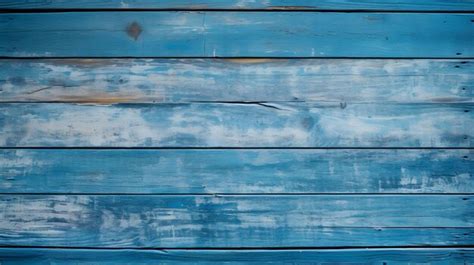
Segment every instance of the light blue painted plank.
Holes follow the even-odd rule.
[[[52,59],[12,60],[0,60],[0,101],[33,102],[42,101],[94,103],[115,103],[119,102],[152,103],[174,103],[200,101],[261,101],[349,102],[445,103],[474,102],[474,64],[472,60],[393,60],[295,59],[142,59]]]
[[[158,147],[471,147],[474,134],[474,104],[348,104],[338,103],[316,104],[302,103],[274,104],[268,103],[252,104],[218,103],[170,104],[121,104],[108,106],[96,105],[24,103],[14,104],[0,104],[0,146],[8,147],[55,146],[70,146],[133,147],[139,146]]]
[[[88,57],[94,56],[111,57],[129,56],[134,57],[149,56],[182,57],[194,56],[203,57],[348,57],[474,57],[474,14],[404,13],[344,13],[280,12],[69,12],[65,13],[34,13],[0,14],[0,56],[43,57],[61,57],[65,56]]]
[[[58,150],[0,150],[0,193],[137,193],[141,194],[154,193],[474,193],[474,152],[470,150]]]
[[[0,2],[0,8],[11,9],[60,9],[67,8],[90,9],[112,8],[123,9],[140,9],[144,8],[165,9],[184,9],[188,10],[203,9],[233,9],[237,10],[260,9],[293,10],[389,10],[434,11],[474,11],[474,2],[471,0],[425,0],[421,1],[399,0],[360,0],[356,1],[350,0],[224,0],[162,0],[158,1],[154,0],[110,0],[106,1],[100,0],[40,0],[18,1],[4,0]]]
[[[128,247],[186,248],[201,247],[257,247],[350,246],[450,246],[474,244],[474,197],[470,195],[324,195],[270,196],[266,195],[238,196],[198,196],[118,195],[1,195],[0,200],[0,244],[11,246]]]
[[[18,265],[23,264],[27,265],[34,264],[79,264],[83,265],[88,264],[112,265],[119,264],[229,264],[325,264],[375,264],[379,265],[386,264],[402,264],[425,263],[437,265],[452,264],[466,264],[474,262],[474,250],[470,248],[429,248],[411,249],[407,248],[371,249],[311,250],[306,249],[286,250],[177,250],[173,249],[155,250],[105,250],[83,249],[41,249],[29,248],[15,249],[1,248],[0,253],[0,262],[5,265],[13,264]]]

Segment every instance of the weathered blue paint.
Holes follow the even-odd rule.
[[[341,193],[474,193],[474,152],[470,150],[66,150],[0,150],[0,193],[94,193],[98,194],[125,193],[145,194],[150,193]]]
[[[375,264],[379,265],[386,264],[411,264],[415,263],[430,264],[468,264],[474,262],[474,250],[470,248],[446,248],[442,249],[436,248],[405,249],[401,248],[377,249],[352,249],[330,250],[310,250],[306,249],[288,250],[178,250],[174,249],[152,250],[138,250],[134,249],[118,250],[64,249],[40,249],[28,248],[18,249],[0,248],[0,262],[5,265],[54,264],[60,265],[78,264],[82,265],[89,264],[111,265],[120,264],[139,264],[144,265],[153,264],[236,264],[324,264],[328,263],[335,264]]]
[[[49,59],[11,60],[0,60],[0,102],[53,102],[106,103],[128,102],[143,103],[177,103],[203,101],[248,101],[271,102],[289,101],[353,103],[361,102],[432,103],[450,103],[473,102],[474,94],[474,64],[472,60],[403,60],[299,59],[295,60],[283,59],[65,59],[53,60]]]
[[[0,3],[0,8],[7,9],[106,9],[114,8],[119,9],[177,9],[188,10],[211,9],[223,9],[246,10],[252,9],[287,10],[362,10],[413,11],[474,11],[474,2],[471,0],[425,0],[421,1],[403,0],[365,0],[361,1],[343,0],[299,0],[295,1],[289,0],[183,0],[110,0],[106,1],[100,0],[36,0],[20,1],[2,0]]]
[[[158,248],[235,247],[379,246],[457,246],[474,245],[474,196],[468,195],[290,195],[218,196],[124,195],[0,195],[0,230],[2,234],[0,245],[43,246],[108,247],[154,247]]]
[[[0,104],[0,147],[60,146],[69,147],[73,146],[130,147],[142,146],[155,147],[341,147],[472,147],[474,132],[474,104],[357,104],[335,103],[317,104],[301,103],[275,104],[271,103],[237,104],[233,103],[155,104],[121,104],[109,106],[100,106],[65,104],[43,104],[39,103],[17,104]]]
[[[317,0],[178,0],[174,1],[130,0],[35,0],[22,2],[0,1],[0,9],[14,10],[0,14],[0,69],[0,247],[0,264],[222,264],[309,263],[314,264],[368,263],[381,265],[414,263],[461,264],[474,263],[474,243],[474,183],[473,179],[474,95],[474,0],[421,0]],[[311,149],[286,149],[282,147],[307,147]],[[129,149],[111,149],[107,147],[134,147]],[[151,59],[138,57],[167,57]]]
[[[67,12],[65,13],[30,13],[0,14],[0,56],[39,57],[61,57],[65,56],[88,57],[94,56],[107,57],[137,57],[144,56],[187,57],[191,56],[206,57],[360,57],[454,57],[465,58],[474,57],[474,14],[410,13],[378,13],[250,12]]]

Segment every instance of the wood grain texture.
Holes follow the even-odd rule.
[[[471,147],[474,134],[473,104],[346,104],[338,103],[316,104],[303,103],[273,104],[268,103],[250,104],[210,104],[206,103],[184,104],[121,104],[109,106],[99,105],[88,105],[27,103],[13,104],[0,104],[0,146],[8,147],[55,146],[72,147],[76,146],[127,147],[145,146],[150,147]]]
[[[16,249],[0,248],[0,262],[5,265],[16,264],[14,265],[24,264],[28,265],[35,264],[79,264],[83,265],[88,264],[115,264],[204,264],[321,264],[331,263],[340,264],[409,264],[418,263],[441,264],[468,264],[474,262],[474,250],[470,248],[451,248],[441,249],[431,248],[409,249],[396,248],[382,249],[351,249],[329,250],[309,250],[305,249],[287,250],[178,250],[174,249],[154,250],[104,250],[82,249],[42,249],[28,248]]]
[[[0,264],[97,264],[256,263],[364,263],[395,264],[428,262],[437,264],[474,263],[474,214],[473,148],[474,126],[474,0],[419,0],[362,0],[303,0],[298,2],[281,0],[190,0],[164,1],[33,0],[21,3],[7,0],[0,3],[0,42],[0,244]]]
[[[421,1],[399,0],[360,0],[356,2],[349,0],[244,0],[169,0],[165,1],[147,0],[110,0],[106,1],[96,0],[38,0],[20,1],[2,0],[0,3],[0,8],[7,9],[108,9],[112,8],[117,9],[142,9],[146,8],[161,9],[182,9],[186,10],[207,9],[222,9],[245,10],[259,9],[282,10],[377,10],[398,11],[402,10],[415,11],[474,11],[474,2],[471,0],[425,0]]]
[[[344,102],[446,103],[474,102],[474,64],[472,60],[371,60],[323,59],[160,59],[22,59],[0,60],[0,102],[68,102],[91,103],[185,103],[200,101],[246,101],[269,102],[294,101],[317,102]]]
[[[355,13],[269,12],[68,12],[64,13],[30,13],[0,14],[0,56],[37,57],[138,57],[147,56],[170,57],[359,57],[449,57],[470,58],[474,57],[474,14],[406,13]]]
[[[474,197],[470,195],[350,195],[243,196],[203,196],[111,195],[1,195],[0,200],[0,245],[16,246],[133,247],[154,247],[161,248],[184,247],[258,247],[349,246],[450,246],[474,244]]]
[[[328,193],[474,193],[474,152],[470,150],[58,150],[0,150],[0,193],[7,193],[135,193],[139,194],[156,193]]]

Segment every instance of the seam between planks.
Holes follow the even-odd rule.
[[[214,147],[192,147],[194,146],[186,147],[138,147],[116,146],[77,146],[73,147],[61,146],[53,146],[49,147],[43,146],[22,146],[18,147],[12,146],[2,146],[0,150],[49,150],[47,149],[56,150],[131,150],[474,150],[474,147],[231,147],[220,146]]]
[[[90,250],[94,249],[101,250],[147,250],[166,251],[167,249],[172,250],[224,250],[222,251],[231,250],[301,250],[332,250],[355,249],[359,249],[364,250],[369,249],[373,250],[380,249],[388,250],[386,249],[457,249],[461,248],[465,249],[474,250],[473,245],[459,245],[439,246],[435,245],[415,246],[406,245],[394,246],[348,246],[326,247],[313,247],[309,246],[297,247],[230,247],[226,248],[218,247],[206,247],[184,248],[176,248],[168,247],[164,248],[142,247],[85,247],[63,246],[38,246],[18,245],[14,246],[8,245],[0,245],[0,248],[19,249],[29,248],[40,249],[86,249]]]
[[[380,193],[371,192],[371,193],[364,192],[358,193],[353,192],[349,193],[335,192],[311,192],[305,193],[301,192],[287,193],[262,193],[264,192],[256,193],[179,193],[133,193],[109,192],[111,193],[103,192],[99,193],[77,192],[78,193],[70,192],[37,192],[39,193],[31,192],[2,192],[0,196],[5,195],[38,196],[55,196],[59,195],[84,196],[146,196],[167,197],[171,196],[176,197],[243,197],[250,196],[248,197],[258,196],[267,197],[275,196],[279,197],[288,196],[286,197],[295,196],[324,196],[328,197],[332,196],[336,197],[343,196],[361,196],[359,197],[367,196],[371,197],[380,196],[450,196],[472,196],[474,193],[443,193],[439,192],[429,193],[396,193],[392,192]],[[464,198],[462,199],[468,200],[468,198]]]
[[[349,59],[354,60],[462,60],[460,61],[474,60],[474,57],[404,57],[374,57],[360,56],[356,57],[346,56],[316,56],[310,57],[306,56],[302,57],[292,56],[238,56],[234,57],[224,56],[185,56],[181,57],[171,56],[115,56],[113,57],[95,56],[31,56],[0,56],[0,60],[9,60],[13,59],[20,60],[44,60],[67,59],[102,59],[106,60],[125,59],[177,59],[175,60],[196,59],[221,60],[256,59],[283,60],[295,59],[302,60],[319,60],[330,59],[334,60],[336,59],[345,60]]]
[[[272,7],[267,8],[249,9],[216,8],[137,8],[36,8],[14,9],[10,9],[6,8],[0,9],[0,13],[56,13],[87,12],[252,12],[256,13],[269,12],[295,12],[318,13],[440,13],[463,14],[473,14],[474,11],[470,10],[445,10],[441,9],[437,10],[412,10],[408,9],[404,10],[376,9],[334,9],[298,8]]]

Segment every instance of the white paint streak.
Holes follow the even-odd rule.
[[[89,207],[90,199],[86,196],[50,196],[48,197],[40,197],[33,199],[18,197],[14,197],[8,202],[2,202],[2,211],[0,211],[0,230],[2,235],[13,236],[22,236],[28,239],[27,235],[45,237],[61,236],[71,230],[81,227],[81,223],[87,223],[92,214]]]

